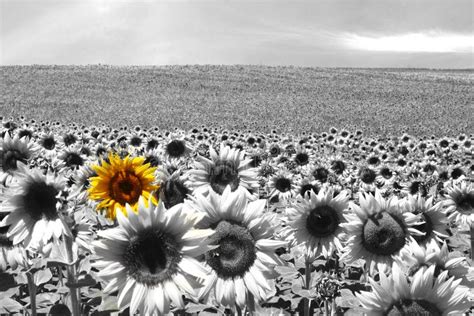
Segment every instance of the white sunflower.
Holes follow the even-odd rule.
[[[98,236],[103,238],[93,243],[94,251],[98,258],[94,265],[99,271],[98,276],[104,280],[107,286],[102,290],[106,293],[118,292],[118,305],[121,311],[129,306],[131,315],[138,311],[143,314],[150,315],[161,315],[169,313],[171,304],[180,309],[184,308],[183,294],[194,299],[196,287],[200,285],[195,278],[207,279],[209,271],[194,258],[214,248],[208,246],[208,237],[214,233],[211,229],[199,230],[193,228],[200,220],[201,216],[183,211],[183,203],[166,210],[162,202],[155,206],[149,200],[146,208],[144,199],[140,198],[138,204],[138,213],[133,212],[131,208],[127,203],[127,217],[121,212],[117,212],[119,227],[99,232]]]
[[[222,194],[226,186],[230,186],[232,191],[243,192],[250,198],[256,198],[258,193],[259,185],[257,178],[258,172],[256,168],[249,168],[250,159],[245,158],[245,153],[237,149],[226,146],[221,146],[219,154],[210,146],[210,160],[202,156],[198,156],[194,164],[194,168],[190,170],[188,174],[189,178],[188,186],[194,189],[194,194],[206,194],[212,191]]]
[[[13,243],[7,236],[8,226],[4,227],[0,227],[0,271],[6,271],[9,266],[13,271],[19,266],[24,266],[27,261],[27,257],[26,252],[21,245],[13,245]],[[5,214],[0,212],[0,218],[4,218]]]
[[[43,175],[40,170],[30,170],[23,166],[18,174],[18,181],[6,190],[5,195],[5,200],[2,204],[3,211],[10,213],[1,221],[0,226],[9,226],[7,237],[12,239],[14,245],[21,243],[28,249],[34,249],[39,251],[53,238],[57,239],[64,235],[72,235],[67,224],[63,219],[62,210],[63,203],[61,195],[65,187],[65,179],[49,174]]]
[[[242,192],[231,192],[231,188],[227,187],[221,195],[211,191],[207,198],[202,195],[193,198],[194,208],[206,214],[199,227],[206,228],[213,228],[216,232],[211,238],[212,244],[218,247],[206,253],[204,257],[206,264],[212,271],[205,281],[205,285],[200,291],[200,299],[220,305],[232,307],[237,306],[241,307],[256,300],[258,302],[265,300],[276,292],[272,281],[276,276],[273,269],[276,265],[282,265],[281,261],[275,253],[276,249],[287,245],[286,241],[274,240],[274,229],[268,216],[264,216],[263,212],[265,208],[266,201],[262,199],[250,202]]]
[[[401,201],[406,210],[407,211],[421,216],[420,220],[425,223],[413,227],[424,234],[422,236],[414,235],[413,238],[421,245],[433,244],[438,246],[443,243],[443,240],[449,237],[447,230],[447,219],[439,204],[433,205],[433,198],[431,197],[426,200],[420,195],[414,196],[410,195]]]
[[[427,247],[422,247],[415,243],[413,243],[410,248],[404,249],[396,259],[400,266],[407,274],[411,276],[419,269],[424,267],[435,266],[435,276],[444,271],[447,271],[449,277],[454,277],[462,280],[461,284],[472,288],[474,284],[474,267],[470,267],[468,261],[467,257],[449,251],[446,242],[440,247],[432,245],[428,245]]]
[[[276,197],[280,200],[286,201],[295,196],[296,194],[296,184],[293,178],[294,176],[288,171],[284,169],[280,169],[270,180],[268,183],[269,199]]]
[[[167,139],[167,143],[163,145],[161,150],[168,159],[180,159],[188,156],[192,153],[194,149],[191,145],[189,141],[186,141],[184,134],[170,133]]]
[[[381,281],[377,282],[371,278],[368,278],[372,287],[372,292],[355,293],[367,315],[431,315],[435,316],[448,315],[461,315],[469,309],[471,305],[467,296],[467,290],[458,287],[461,280],[456,280],[452,277],[448,279],[446,272],[441,273],[435,278],[435,266],[419,269],[410,281],[395,263],[392,269],[392,275],[388,276],[382,272],[379,275]]]
[[[399,200],[395,197],[385,200],[381,195],[377,189],[374,195],[366,193],[359,193],[359,206],[353,203],[350,206],[352,213],[344,214],[348,223],[340,224],[347,230],[348,238],[344,252],[341,259],[349,263],[361,258],[365,259],[370,272],[372,273],[377,270],[385,271],[389,270],[396,255],[405,247],[409,247],[410,242],[415,242],[412,235],[423,235],[413,226],[423,224],[420,220],[420,215],[416,215],[406,211],[400,204]]]
[[[445,200],[440,202],[445,208],[445,210],[449,219],[458,223],[466,225],[471,226],[474,221],[474,188],[472,184],[464,181],[456,185],[453,185],[447,188],[448,195]]]
[[[0,184],[7,186],[11,182],[13,174],[17,171],[20,163],[26,164],[33,158],[34,154],[38,151],[38,147],[27,137],[19,138],[18,134],[13,137],[12,138],[7,131],[2,139],[0,137]]]
[[[327,189],[321,189],[317,195],[312,191],[302,199],[300,199],[294,207],[287,210],[288,223],[298,244],[304,244],[306,249],[306,254],[311,258],[315,258],[321,254],[327,258],[336,250],[340,252],[343,248],[341,241],[344,236],[344,230],[340,224],[346,222],[343,212],[348,208],[349,195],[344,191],[334,196],[334,192],[332,188]]]

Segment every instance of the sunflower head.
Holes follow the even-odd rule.
[[[106,209],[106,216],[111,219],[115,219],[117,209],[127,214],[125,207],[128,203],[134,211],[137,212],[137,203],[141,195],[146,201],[150,200],[153,204],[157,205],[157,200],[151,193],[160,187],[154,184],[154,173],[157,167],[150,167],[149,163],[145,163],[145,157],[130,157],[120,158],[117,154],[110,153],[108,157],[108,161],[103,160],[101,164],[95,165],[91,168],[97,173],[97,176],[90,178],[89,198],[93,200],[100,201],[97,207],[98,210],[102,209]]]

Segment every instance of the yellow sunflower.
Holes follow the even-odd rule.
[[[111,219],[115,219],[117,210],[121,210],[127,216],[126,204],[130,205],[133,211],[137,212],[139,199],[142,195],[145,201],[151,200],[153,204],[157,205],[158,201],[151,192],[156,190],[160,187],[154,184],[154,173],[157,167],[150,167],[149,163],[145,163],[145,157],[126,157],[122,160],[117,154],[109,153],[107,161],[104,160],[100,163],[91,167],[98,175],[90,178],[89,198],[100,202],[97,206],[98,210],[106,209],[106,216]]]

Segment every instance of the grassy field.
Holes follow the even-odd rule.
[[[249,66],[177,66],[155,67],[65,66],[0,66],[0,115],[17,117],[23,115],[29,118],[98,125],[103,122],[116,127],[141,125],[146,127],[155,126],[170,129],[177,127],[186,129],[202,125],[223,126],[227,128],[260,131],[276,130],[291,133],[327,131],[331,126],[352,130],[361,129],[367,134],[379,135],[398,134],[405,131],[415,135],[455,135],[461,132],[470,133],[474,131],[473,83],[474,71],[449,71],[382,69],[333,69]]]

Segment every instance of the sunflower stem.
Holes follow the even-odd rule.
[[[81,312],[80,311],[80,305],[78,297],[79,297],[78,292],[78,288],[74,285],[78,282],[76,282],[76,266],[74,261],[73,250],[72,251],[73,246],[73,242],[72,237],[65,236],[66,244],[67,255],[67,259],[70,264],[67,267],[67,272],[68,286],[70,291],[72,310],[72,316],[80,316]]]
[[[337,253],[335,253],[335,275],[337,280],[339,281],[339,257]],[[336,310],[337,308],[335,296],[334,296],[331,302],[331,315],[335,315]]]
[[[327,299],[325,299],[324,302],[324,316],[329,316],[329,305]]]
[[[471,246],[471,260],[474,265],[474,223],[471,223],[470,230]]]
[[[37,315],[36,306],[36,286],[34,282],[33,273],[29,272],[26,273],[28,284],[28,289],[30,298],[31,314],[32,316],[36,316]]]
[[[335,297],[331,300],[331,316],[336,315],[337,307]]]
[[[305,287],[308,291],[310,290],[311,278],[311,262],[308,260],[306,260],[305,263]],[[304,316],[309,316],[310,314],[311,300],[308,298],[306,298],[307,302],[304,303]]]

